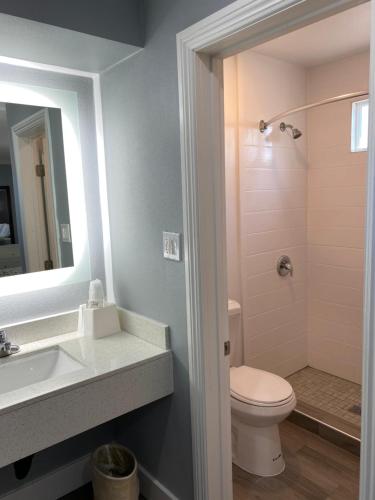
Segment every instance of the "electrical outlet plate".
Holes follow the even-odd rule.
[[[163,255],[165,259],[176,261],[181,261],[181,237],[180,233],[163,232]]]

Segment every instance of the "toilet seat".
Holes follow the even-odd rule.
[[[230,393],[233,398],[245,404],[264,407],[273,407],[285,405],[294,399],[294,393],[290,384],[285,380],[277,375],[261,370],[246,366],[230,368]]]

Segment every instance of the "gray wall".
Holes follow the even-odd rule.
[[[231,2],[223,0],[151,0],[146,2],[145,49],[122,64],[102,76],[105,139],[106,143],[115,291],[119,305],[168,323],[171,328],[172,347],[174,354],[175,392],[173,396],[141,410],[117,424],[118,438],[132,446],[142,464],[181,500],[193,499],[191,437],[188,376],[188,347],[187,343],[184,264],[162,260],[162,230],[182,232],[182,214],[178,93],[176,47],[176,33]]]
[[[47,0],[0,0],[0,12],[28,19],[110,39],[129,44],[143,46],[143,1],[137,0],[108,0],[104,1],[82,0],[66,0],[62,2]]]
[[[6,103],[6,109],[8,128],[11,128],[14,124],[18,123],[23,120],[35,113],[43,109],[42,107],[26,105],[10,103]],[[11,141],[11,136],[10,139]]]

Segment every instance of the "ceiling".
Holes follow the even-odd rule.
[[[366,3],[345,11],[277,38],[256,47],[252,50],[259,53],[309,67],[326,63],[356,53],[369,49],[370,39],[370,2]]]

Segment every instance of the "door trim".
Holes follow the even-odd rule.
[[[224,159],[223,155],[224,139],[222,84],[222,58],[276,37],[364,2],[356,0],[238,0],[196,24],[177,34],[177,51],[179,86],[182,184],[189,361],[189,371],[195,500],[230,500],[232,496],[229,375],[228,364],[224,357],[223,343],[228,339],[227,312]],[[360,500],[375,498],[375,413],[373,393],[375,388],[375,342],[373,335],[375,328],[374,308],[375,298],[375,231],[375,177],[374,173],[375,147],[374,108],[370,102],[370,117],[366,254],[366,280],[365,284],[363,386],[364,399],[362,423],[363,430],[360,493]],[[372,36],[370,75],[375,71],[374,51],[374,36]],[[370,83],[370,96],[375,91],[375,82],[373,77]],[[371,33],[375,32],[375,20]]]
[[[58,222],[55,186],[53,181],[55,168],[51,151],[52,145],[51,127],[48,108],[44,108],[36,112],[17,123],[11,127],[11,137],[14,155],[15,171],[15,181],[18,189],[19,205],[19,220],[22,237],[23,257],[25,261],[25,272],[33,272],[44,271],[43,267],[44,261],[47,257],[43,242],[45,235],[43,229],[35,231],[34,245],[32,245],[31,253],[38,256],[41,259],[36,269],[30,269],[30,250],[29,246],[30,242],[28,235],[28,229],[25,219],[25,213],[29,211],[25,208],[24,197],[25,184],[23,180],[23,169],[20,152],[21,141],[26,139],[26,141],[30,140],[40,134],[44,135],[47,146],[45,153],[47,165],[45,180],[46,184],[46,194],[47,210],[51,252],[51,257],[54,264],[54,268],[57,269],[61,267],[61,255],[59,226]],[[32,146],[30,142],[30,162],[32,166],[36,165],[32,153]]]

